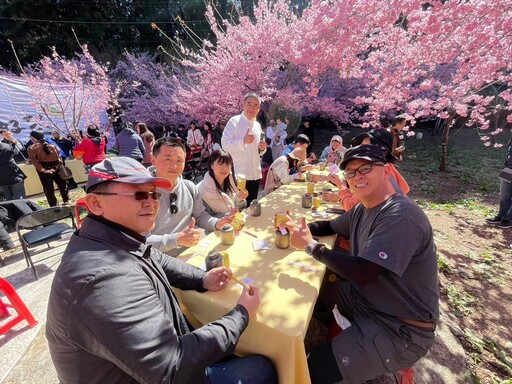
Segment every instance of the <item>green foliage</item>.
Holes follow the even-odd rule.
[[[512,384],[512,379],[498,380],[494,378],[491,378],[491,384]]]
[[[482,384],[482,382],[480,378],[474,373],[470,370],[467,370],[465,374],[466,382],[469,384]]]
[[[399,170],[406,179],[411,187],[411,195],[419,194],[430,201],[424,205],[435,209],[451,210],[455,205],[478,211],[483,214],[487,215],[489,211],[477,202],[488,195],[496,194],[499,190],[499,181],[497,175],[502,168],[506,153],[505,147],[497,149],[485,147],[474,130],[470,128],[463,128],[451,139],[448,151],[447,172],[439,172],[438,168],[441,157],[440,138],[434,134],[433,130],[424,125],[421,129],[412,126],[411,130],[424,133],[421,141],[413,137],[405,139],[406,149],[403,162],[396,163]],[[502,142],[506,142],[508,133],[496,139]],[[452,200],[453,195],[461,196],[457,201]]]
[[[498,342],[484,335],[482,339],[479,337],[469,329],[465,327],[464,332],[464,341],[468,348],[474,352],[470,354],[470,361],[474,364],[478,364],[481,360],[481,356],[484,350],[490,352],[492,355],[492,364],[504,372],[509,378],[504,380],[493,378],[491,378],[491,382],[497,384],[510,384],[512,375],[512,361],[506,349],[501,346]],[[481,382],[479,378],[471,372],[471,376],[472,380],[468,382],[480,383]]]
[[[446,291],[450,304],[453,310],[453,314],[458,317],[463,317],[470,313],[472,307],[478,304],[478,299],[471,295],[467,293],[460,293],[456,286],[449,286]]]
[[[38,199],[37,204],[40,206],[44,208],[48,208],[49,207],[48,203],[46,199],[42,199],[44,200],[39,200]]]
[[[153,1],[96,0],[88,1],[58,0],[37,0],[31,1],[11,0],[0,2],[0,65],[15,71],[17,67],[8,39],[12,40],[22,65],[38,61],[42,55],[51,55],[50,46],[57,46],[60,54],[67,57],[72,57],[74,52],[79,51],[80,47],[73,30],[81,44],[88,44],[91,52],[103,62],[117,62],[119,55],[126,49],[132,51],[156,51],[157,47],[168,42],[160,32],[151,28],[151,22],[157,23],[165,34],[181,41],[186,46],[190,45],[191,35],[187,33],[180,20],[184,20],[199,38],[207,38],[210,32],[209,25],[205,18],[206,6],[204,0]],[[228,1],[219,1],[217,7],[224,16],[233,5]]]
[[[437,259],[438,268],[440,272],[450,272],[451,268],[450,266],[444,258],[438,254]]]
[[[492,255],[488,253],[484,253],[482,256],[483,260],[484,263],[491,264],[495,261],[493,261],[493,257]]]

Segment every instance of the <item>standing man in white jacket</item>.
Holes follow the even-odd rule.
[[[246,188],[249,193],[247,199],[248,206],[252,200],[257,199],[259,185],[262,177],[260,156],[265,152],[267,145],[260,125],[256,118],[260,109],[261,101],[260,97],[254,93],[249,93],[244,97],[243,112],[239,115],[233,116],[228,122],[224,130],[221,141],[223,149],[230,153],[233,158],[235,173],[245,175],[247,181]]]

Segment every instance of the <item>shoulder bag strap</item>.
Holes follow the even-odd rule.
[[[388,178],[388,179],[393,187],[394,191],[401,194],[402,192],[400,188],[397,183],[397,182],[393,176],[389,175]]]

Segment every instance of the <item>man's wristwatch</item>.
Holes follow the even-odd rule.
[[[305,251],[308,255],[313,256],[313,252],[315,248],[319,243],[318,241],[314,240],[313,240],[305,246]]]

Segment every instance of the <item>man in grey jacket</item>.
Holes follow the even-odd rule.
[[[156,218],[155,227],[148,236],[147,242],[159,250],[172,256],[176,256],[188,247],[196,245],[201,238],[202,232],[196,225],[209,233],[233,221],[233,215],[218,219],[207,213],[197,187],[191,181],[181,178],[185,164],[186,150],[182,141],[174,138],[161,138],[155,142],[153,150],[153,166],[148,169],[153,175],[169,179],[173,186],[172,190],[160,189],[162,195],[160,210]]]
[[[119,157],[108,159],[94,166],[88,176],[86,203],[90,211],[80,230],[72,236],[53,281],[49,300],[46,333],[52,358],[61,383],[239,383],[276,383],[275,369],[267,358],[256,355],[240,358],[231,358],[239,338],[258,309],[260,302],[260,294],[256,286],[244,289],[235,307],[221,318],[198,329],[191,330],[181,310],[172,288],[218,291],[226,287],[230,270],[223,266],[207,272],[165,255],[145,244],[144,233],[152,229],[159,206],[157,187],[170,188],[172,184],[166,179],[152,177],[143,166],[132,159]],[[229,360],[218,361],[229,356]]]

